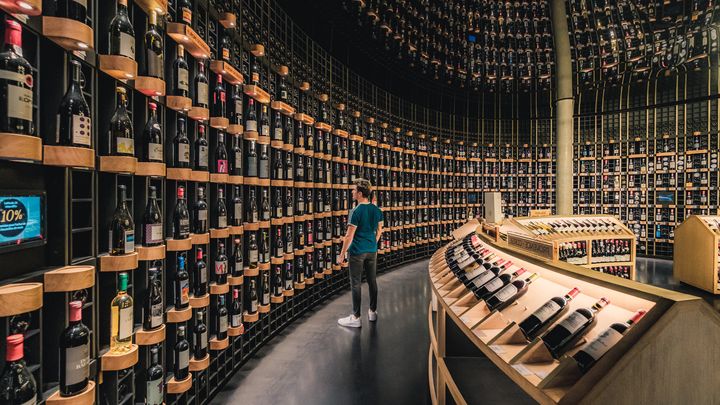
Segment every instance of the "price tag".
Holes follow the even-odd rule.
[[[523,376],[529,376],[535,374],[528,369],[528,368],[521,364],[516,364],[511,366]]]

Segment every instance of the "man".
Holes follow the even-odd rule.
[[[356,179],[352,192],[352,198],[357,202],[357,206],[350,211],[348,227],[339,259],[344,262],[347,253],[349,262],[349,274],[353,305],[353,313],[347,317],[337,320],[340,325],[348,327],[361,327],[360,311],[361,307],[361,280],[363,268],[365,270],[370,294],[370,305],[368,316],[370,321],[377,321],[377,288],[376,279],[377,245],[383,230],[383,214],[381,210],[369,201],[371,194],[371,183],[364,179]]]

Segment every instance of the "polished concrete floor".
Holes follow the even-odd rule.
[[[379,319],[377,323],[367,322],[367,286],[363,284],[363,326],[360,330],[344,328],[337,325],[337,318],[347,315],[351,308],[350,292],[346,292],[297,321],[259,351],[234,377],[214,399],[213,403],[300,405],[372,404],[415,405],[429,404],[427,365],[428,344],[427,313],[430,292],[427,275],[427,261],[421,261],[379,276]],[[477,390],[484,393],[502,391],[504,395],[497,397],[482,395],[476,403],[491,404],[524,404],[533,402],[488,360],[483,358],[457,358],[457,362],[468,361],[482,364],[474,364],[469,386],[487,386],[488,390]],[[641,282],[701,296],[716,308],[720,309],[720,300],[702,291],[680,283],[672,277],[672,261],[638,258],[637,279]]]

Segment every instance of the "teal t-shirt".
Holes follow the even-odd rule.
[[[383,221],[383,213],[377,206],[371,203],[361,203],[351,210],[349,216],[349,223],[357,227],[353,240],[348,250],[350,254],[377,253],[377,243],[376,239],[377,235],[378,224]]]

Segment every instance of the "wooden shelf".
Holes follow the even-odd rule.
[[[98,265],[101,272],[115,272],[130,271],[136,269],[138,266],[138,252],[129,253],[129,254],[113,256],[105,254],[98,257],[99,261]]]
[[[76,266],[67,266],[52,270],[44,273],[44,288],[45,292],[69,292],[86,289],[92,287],[95,283],[95,267],[87,265],[80,265]]]
[[[167,95],[165,99],[165,106],[173,110],[181,112],[185,112],[189,111],[192,107],[192,101],[190,98],[186,97],[170,95]]]
[[[75,147],[45,145],[43,148],[43,164],[52,166],[71,167],[87,168],[91,169],[95,168],[95,153],[94,149]],[[2,136],[0,133],[0,145],[3,141]]]
[[[210,350],[212,350],[217,351],[226,349],[229,345],[229,339],[227,336],[224,340],[219,340],[215,337],[209,340],[209,346]]]
[[[692,215],[675,229],[675,247],[673,253],[673,274],[675,278],[682,282],[714,294],[720,294],[720,278],[718,274],[720,233],[716,233],[709,225],[710,222],[720,218],[713,216],[702,216]]]
[[[141,176],[152,177],[166,177],[166,167],[165,163],[153,162],[137,162],[136,166],[135,175]]]
[[[220,284],[219,285],[213,282],[209,284],[210,290],[210,294],[213,295],[218,295],[227,294],[230,290],[230,283]]]
[[[283,296],[287,297],[291,297],[295,294],[293,289],[289,289],[291,290],[283,290]]]
[[[227,228],[217,229],[210,229],[210,238],[213,239],[222,239],[226,238],[230,236],[230,228],[225,227]]]
[[[98,55],[99,69],[112,77],[120,81],[131,80],[137,78],[137,62],[127,57],[118,55]]]
[[[203,171],[191,170],[190,176],[190,180],[194,182],[208,182],[210,177],[210,175],[208,171]]]
[[[98,156],[98,170],[103,172],[116,173],[123,173],[134,174],[137,168],[137,158],[128,156]]]
[[[178,43],[183,45],[186,51],[188,52],[197,59],[207,59],[211,56],[211,51],[208,45],[191,27],[186,24],[174,22],[171,22],[166,24],[166,33]]]
[[[284,302],[284,296],[282,295],[280,296],[271,296],[270,298],[270,302],[272,303],[279,304]]]
[[[138,347],[136,344],[132,344],[130,351],[123,353],[114,353],[108,352],[101,356],[101,371],[117,371],[126,369],[135,365],[138,361]]]
[[[226,129],[229,125],[229,120],[228,118],[220,117],[210,117],[209,125],[213,128],[220,129]]]
[[[253,313],[255,314],[244,313],[243,316],[243,320],[244,322],[253,323],[258,321],[259,319],[259,313],[257,312]]]
[[[235,328],[231,327],[228,328],[228,336],[233,337],[235,337],[240,336],[244,334],[244,327],[241,323],[241,326]]]
[[[244,93],[250,97],[251,97],[260,103],[265,104],[270,104],[270,97],[269,93],[260,87],[256,85],[244,85],[243,88]]]
[[[192,379],[193,381],[192,375],[188,375],[184,380],[177,381],[175,377],[171,377],[167,384],[167,393],[177,395],[184,393],[188,391],[192,388]]]
[[[228,276],[228,284],[231,286],[236,286],[243,285],[244,281],[244,276],[242,275],[234,277],[229,275]]]
[[[261,57],[265,56],[265,49],[263,45],[261,44],[252,44],[250,48],[250,52],[256,57]]]
[[[209,179],[211,183],[220,184],[224,184],[228,183],[229,178],[228,174],[224,173],[211,173],[210,175],[210,179]]]
[[[138,261],[146,261],[161,260],[166,257],[166,247],[163,243],[161,245],[149,247],[140,246],[136,246],[136,251],[138,255]]]
[[[155,11],[158,15],[162,16],[167,14],[168,4],[168,0],[134,0],[135,4],[137,4],[146,14],[150,14],[150,11]]]
[[[219,21],[224,28],[227,29],[231,29],[236,27],[237,23],[237,18],[234,13],[225,12],[224,13],[220,13],[219,17]]]
[[[314,118],[307,114],[303,113],[295,113],[294,115],[294,119],[302,122],[306,125],[313,125],[315,121]]]
[[[270,304],[266,305],[258,305],[258,312],[261,313],[269,313],[271,309],[271,308]]]
[[[188,321],[192,318],[192,308],[193,307],[189,306],[183,309],[178,310],[173,307],[166,313],[166,323],[180,323]]]
[[[135,341],[137,345],[142,346],[148,346],[156,344],[165,341],[166,337],[166,328],[164,323],[160,327],[155,330],[147,331],[140,328],[135,331]]]
[[[42,11],[42,0],[0,0],[0,8],[8,13],[13,14],[18,14],[32,16],[37,16],[41,15]]]
[[[284,115],[288,116],[292,116],[295,112],[295,108],[286,103],[285,103],[281,101],[272,101],[271,104],[271,109],[279,111]]]
[[[35,136],[7,133],[0,133],[0,158],[11,160],[38,162],[42,161],[43,146],[41,138]]]
[[[42,29],[43,35],[67,50],[72,51],[85,51],[94,49],[94,36],[93,29],[89,26],[73,19],[48,16],[43,16],[42,21]]]
[[[46,405],[95,405],[95,395],[96,385],[93,380],[89,380],[86,389],[78,394],[68,397],[61,396],[59,390],[54,392],[45,402]]]
[[[134,88],[143,94],[149,97],[157,97],[165,95],[166,84],[164,80],[158,78],[143,76],[136,76],[132,84]]]
[[[210,117],[210,113],[208,108],[201,107],[197,106],[192,106],[188,112],[188,117],[194,120],[199,121],[207,121]]]
[[[191,237],[186,238],[188,239],[166,239],[166,251],[170,252],[187,251],[193,248],[192,247],[193,241]]]
[[[189,300],[190,300],[190,307],[194,309],[203,308],[208,307],[210,304],[210,296],[209,294],[205,294],[204,296],[198,297],[191,296]]]
[[[203,358],[198,360],[194,358],[190,359],[189,364],[189,369],[191,372],[195,372],[202,371],[208,368],[210,364],[210,355],[208,354]]]
[[[305,289],[305,283],[300,283],[294,282],[293,285],[294,285],[294,289],[298,290],[302,290]]]
[[[223,79],[227,82],[233,85],[238,85],[244,83],[244,78],[241,72],[240,72],[234,67],[230,63],[220,60],[214,60],[210,62],[210,68],[214,73],[222,75]]]
[[[229,124],[227,128],[226,127],[226,132],[231,135],[242,135],[244,131],[244,126],[239,124]],[[242,177],[240,176],[233,176],[236,177]]]
[[[191,234],[190,237],[191,240],[193,245],[205,245],[209,244],[210,240],[210,235],[209,233],[206,233],[202,234]]]
[[[6,285],[0,287],[0,317],[7,317],[33,311],[41,308],[43,304],[43,287],[42,283],[15,283]]]

